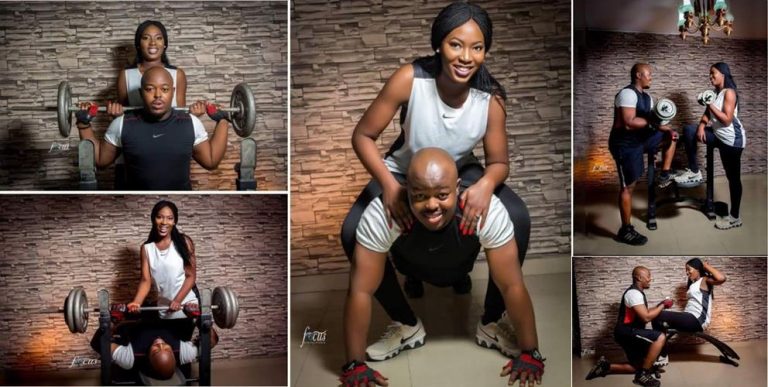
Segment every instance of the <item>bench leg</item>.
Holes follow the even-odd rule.
[[[650,230],[657,230],[656,214],[655,169],[655,153],[649,151],[647,155],[648,165],[647,178],[648,192],[647,215],[647,220],[646,227]]]
[[[709,220],[714,220],[716,216],[714,208],[713,195],[713,191],[714,159],[713,155],[714,147],[707,143],[706,150],[706,167],[707,171],[706,173],[707,177],[706,186],[706,198],[702,210]]]

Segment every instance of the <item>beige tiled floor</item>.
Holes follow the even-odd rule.
[[[211,378],[212,385],[286,385],[287,363],[287,357],[277,357],[273,358],[259,358],[224,360],[212,360]],[[97,368],[88,370],[79,370],[55,372],[37,373],[33,375],[12,375],[0,373],[0,384],[23,385],[100,385],[100,372]],[[193,365],[192,375],[198,375],[197,365]]]
[[[670,364],[665,368],[660,381],[663,387],[705,387],[714,386],[721,387],[764,386],[766,382],[766,340],[744,342],[728,343],[740,356],[738,368],[718,361],[720,352],[711,345],[707,344],[692,346],[681,346],[674,349],[670,354]],[[597,359],[590,357],[573,359],[573,387],[601,387],[632,386],[633,375],[609,375],[604,378],[597,378],[590,381],[584,379]],[[609,361],[623,361],[624,357],[620,354],[613,354],[607,357]]]
[[[742,176],[743,191],[741,209],[743,227],[727,230],[714,229],[714,221],[710,221],[690,202],[674,203],[657,208],[657,219],[658,229],[654,231],[648,230],[645,225],[647,202],[647,192],[639,185],[633,198],[633,224],[640,233],[648,237],[648,243],[643,246],[631,246],[612,240],[620,226],[619,212],[616,203],[617,188],[599,193],[590,193],[589,198],[574,196],[574,255],[766,255],[768,251],[767,235],[766,176]],[[714,200],[730,203],[727,179],[719,177],[715,179]],[[680,189],[681,195],[705,198],[704,184],[694,189]],[[657,198],[670,196],[669,190],[658,193]]]
[[[474,341],[476,324],[480,317],[487,281],[474,279],[471,295],[455,296],[450,288],[441,289],[426,285],[424,299],[409,300],[418,317],[422,318],[427,334],[425,346],[407,351],[387,361],[371,363],[373,367],[389,378],[390,386],[505,386],[507,381],[498,376],[506,358],[498,352],[477,346]],[[345,295],[344,290],[291,294],[291,386],[321,386],[334,385],[341,366],[345,361],[342,331],[342,311]],[[547,357],[545,373],[542,386],[568,386],[570,382],[570,278],[568,273],[526,275],[525,280],[534,304],[541,351]],[[378,338],[389,321],[380,306],[374,301],[372,326],[369,335],[369,343]],[[308,325],[311,330],[327,331],[326,344],[306,344],[300,348],[303,331]]]

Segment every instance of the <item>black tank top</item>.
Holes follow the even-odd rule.
[[[646,296],[642,290],[634,285],[631,285],[622,295],[620,303],[619,310],[615,331],[618,332],[622,332],[633,329],[641,329],[645,328],[646,323],[636,315],[635,311],[626,307],[625,301],[625,297],[628,291],[633,290],[638,290],[642,295],[644,304],[647,309],[647,301]]]
[[[121,136],[122,150],[125,158],[127,189],[132,190],[191,190],[190,169],[195,137],[192,119],[188,113],[173,111],[168,119],[157,122],[147,122],[140,110],[135,113],[128,112],[124,117]]]
[[[647,128],[636,130],[627,130],[623,127],[616,128],[616,124],[619,120],[620,108],[614,107],[614,111],[613,126],[609,138],[609,145],[612,147],[626,147],[641,146],[652,132],[651,128]],[[640,92],[632,85],[628,85],[621,90],[629,89],[636,93],[637,97],[636,112],[636,116],[641,118],[650,119],[652,114],[651,97],[646,93]]]
[[[478,235],[462,235],[458,228],[462,218],[462,211],[457,207],[454,217],[448,225],[442,229],[435,231],[428,230],[420,222],[415,221],[412,231],[397,238],[390,250],[396,267],[406,273],[412,273],[427,282],[440,286],[447,286],[454,283],[472,270],[473,266],[481,247]]]

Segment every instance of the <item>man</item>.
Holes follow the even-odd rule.
[[[602,356],[585,378],[589,380],[611,374],[636,374],[633,383],[643,386],[659,387],[661,383],[653,377],[652,368],[664,346],[666,339],[665,334],[660,331],[645,329],[646,324],[658,316],[663,310],[672,306],[673,302],[669,298],[649,310],[644,290],[650,288],[651,278],[650,270],[642,266],[636,266],[632,272],[633,284],[623,293],[616,325],[614,331],[614,339],[623,349],[629,361],[628,363],[610,363]]]
[[[227,143],[227,116],[213,105],[200,101],[190,107],[191,114],[173,110],[171,106],[175,91],[171,75],[163,67],[152,67],[143,74],[141,94],[144,102],[144,109],[122,115],[113,120],[102,140],[96,140],[89,121],[96,115],[96,106],[88,103],[81,104],[81,110],[76,113],[77,122],[80,138],[94,142],[95,164],[99,167],[106,167],[115,161],[119,149],[125,157],[127,188],[133,190],[190,190],[190,159],[194,158],[200,165],[209,170],[215,169],[223,158]],[[202,123],[194,114],[201,114],[205,110],[217,122],[213,136],[209,139]]]
[[[135,369],[140,370],[144,375],[161,380],[170,379],[174,375],[177,364],[187,364],[196,361],[199,355],[199,343],[192,342],[188,319],[146,319],[148,320],[123,322],[116,326],[112,335],[111,351],[113,363],[126,370]],[[95,334],[91,342],[91,347],[98,352],[100,339],[103,332],[100,328]],[[218,343],[218,334],[211,328],[211,349]],[[115,317],[115,310],[110,312]]]
[[[655,152],[660,145],[664,146],[662,171],[659,177],[659,187],[663,188],[672,183],[670,169],[675,150],[675,142],[678,136],[668,125],[659,125],[659,120],[653,112],[653,99],[644,90],[650,88],[652,77],[650,64],[638,63],[631,68],[631,84],[622,89],[615,97],[613,122],[609,140],[609,149],[617,165],[621,188],[618,201],[622,225],[615,240],[632,245],[644,245],[648,239],[636,231],[631,224],[631,209],[632,195],[636,182],[641,176],[644,169],[643,154],[648,151]]]
[[[403,274],[440,286],[450,286],[470,272],[481,246],[485,249],[492,280],[498,285],[507,314],[498,321],[486,325],[478,324],[477,343],[496,348],[509,356],[514,352],[521,353],[504,367],[501,376],[509,376],[510,384],[519,378],[521,385],[541,380],[545,361],[538,350],[538,341],[532,304],[522,277],[512,223],[506,210],[498,198],[492,197],[484,227],[477,226],[471,233],[459,233],[462,212],[457,206],[460,179],[454,161],[448,153],[439,148],[424,148],[413,155],[407,174],[407,190],[410,210],[417,221],[405,235],[396,224],[389,228],[381,198],[373,199],[365,210],[358,225],[344,318],[346,347],[348,363],[343,367],[341,381],[344,386],[372,383],[387,385],[386,379],[364,363],[366,356],[373,360],[382,360],[395,356],[402,350],[418,347],[424,343],[424,327],[411,310],[396,279],[394,266]],[[380,341],[366,348],[366,341],[371,315],[371,300],[373,292],[394,322]],[[509,335],[509,319],[513,323],[519,349],[513,348],[515,339]],[[392,262],[386,257],[389,252]]]

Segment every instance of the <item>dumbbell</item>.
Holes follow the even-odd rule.
[[[654,106],[653,111],[656,116],[660,121],[660,125],[665,125],[669,123],[675,116],[677,111],[675,103],[671,100],[667,98],[660,98]]]
[[[702,92],[697,95],[697,101],[700,105],[705,106],[714,102],[716,95],[714,91],[710,90],[705,90],[707,91]]]
[[[238,83],[232,91],[229,107],[223,107],[219,110],[229,113],[229,117],[238,136],[243,137],[248,137],[253,131],[256,121],[256,115],[255,98],[249,86],[244,83]],[[63,81],[59,84],[57,98],[57,113],[58,125],[60,133],[64,137],[68,137],[70,133],[73,113],[81,109],[72,104],[71,89],[67,81]],[[144,108],[140,106],[125,106],[122,110],[127,111],[142,109]],[[172,109],[186,112],[190,111],[188,107],[175,107]],[[106,112],[106,107],[102,106],[98,107],[98,112]]]
[[[71,290],[65,300],[63,309],[59,309],[57,312],[63,313],[66,324],[72,333],[85,333],[87,329],[89,312],[99,312],[100,308],[89,308],[85,291],[82,287],[78,287]],[[235,326],[239,312],[239,303],[236,295],[230,288],[223,286],[214,288],[211,299],[211,307],[214,320],[216,325],[223,329],[229,329]],[[155,311],[168,310],[168,306],[144,306],[139,308],[140,311]]]

